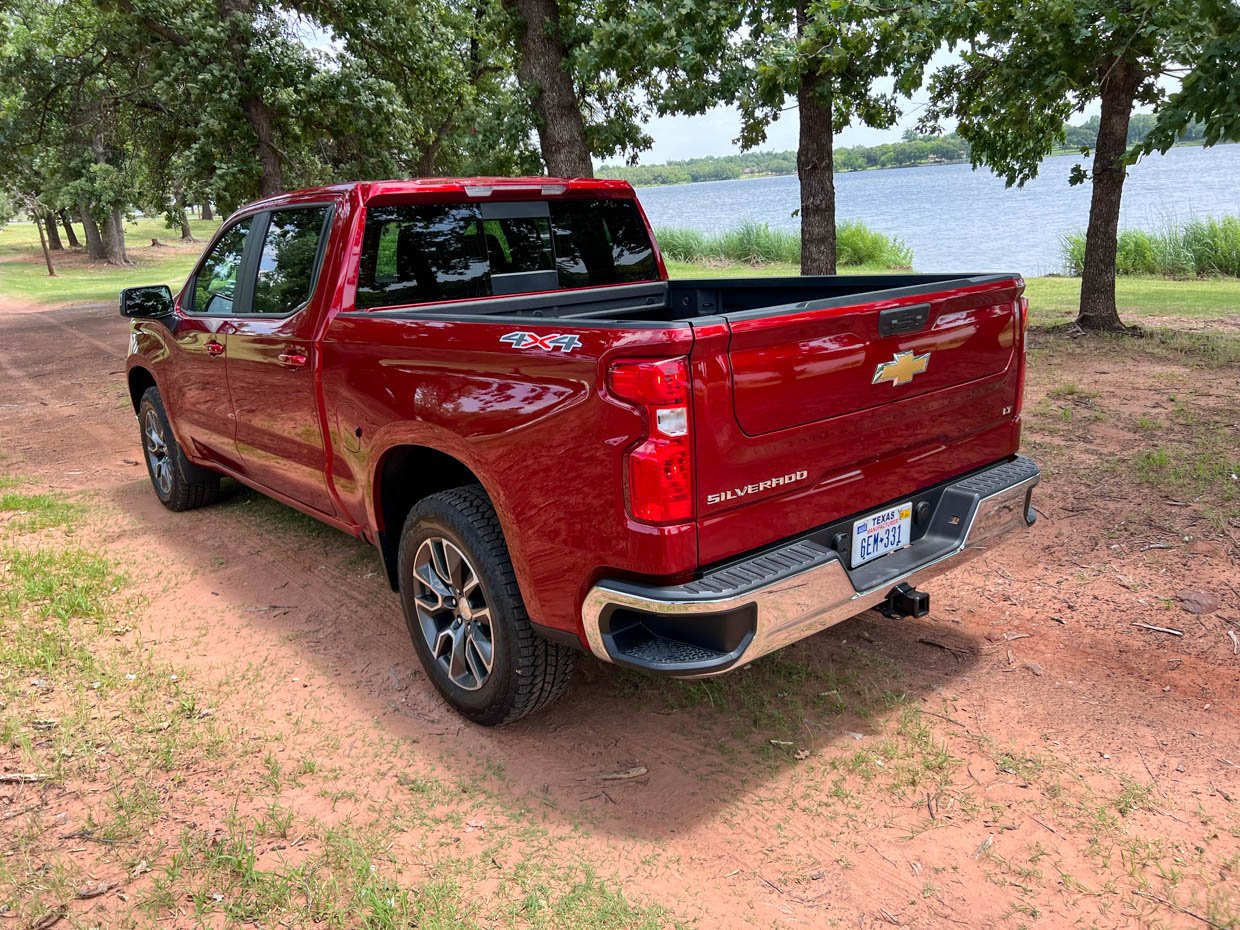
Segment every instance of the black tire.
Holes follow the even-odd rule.
[[[175,438],[157,387],[150,387],[145,391],[139,404],[138,417],[144,457],[153,488],[160,501],[170,510],[180,512],[211,504],[219,497],[220,476],[189,461]]]
[[[566,691],[575,664],[576,651],[538,636],[530,624],[495,510],[481,486],[471,485],[437,493],[421,500],[409,513],[402,531],[398,559],[401,600],[410,634],[421,662],[432,682],[451,706],[475,723],[490,726],[507,724],[549,705]],[[436,567],[439,562],[450,563],[459,555],[464,561],[444,570]],[[485,669],[485,655],[489,647],[491,666]]]

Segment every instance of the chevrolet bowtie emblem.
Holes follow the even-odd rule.
[[[892,361],[880,363],[876,366],[872,382],[874,384],[889,382],[896,386],[911,382],[915,376],[926,371],[931,353],[916,355],[911,351],[895,353]]]

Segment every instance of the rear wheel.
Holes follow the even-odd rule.
[[[501,725],[531,714],[557,699],[567,688],[576,657],[574,650],[538,637],[529,621],[495,511],[480,486],[472,485],[435,494],[420,501],[409,514],[403,529],[399,555],[400,589],[407,624],[421,663],[438,690],[453,707],[474,722],[486,725]]]
[[[183,511],[213,503],[219,495],[220,476],[190,462],[176,440],[167,417],[158,388],[150,387],[142,396],[138,412],[144,455],[152,485],[159,500],[172,511]]]

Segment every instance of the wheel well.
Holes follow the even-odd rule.
[[[378,542],[392,590],[398,590],[397,562],[401,532],[409,512],[420,500],[434,493],[456,487],[481,483],[475,474],[459,460],[445,453],[423,446],[399,446],[385,452],[377,471],[374,504],[378,521]]]
[[[137,413],[143,394],[151,387],[157,386],[155,380],[149,370],[141,367],[135,367],[128,373],[128,384],[133,410]]]

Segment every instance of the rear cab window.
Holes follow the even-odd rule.
[[[552,201],[379,205],[367,208],[356,298],[357,310],[660,280],[658,266],[648,232],[635,203],[630,200],[568,199]]]

